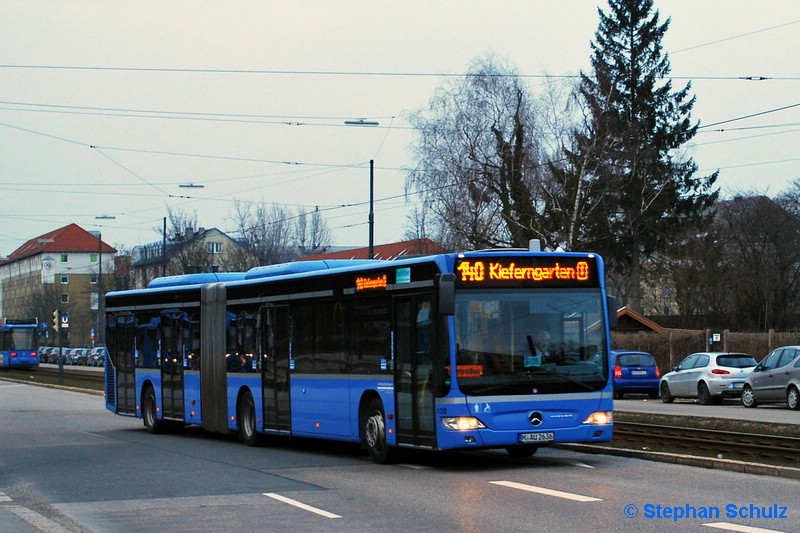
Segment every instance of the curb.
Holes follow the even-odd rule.
[[[86,389],[55,384],[50,384],[4,377],[0,377],[0,381],[5,381],[41,387],[80,393],[103,396],[106,392],[92,389]]]
[[[786,467],[708,457],[693,456],[663,452],[636,450],[595,445],[577,444],[564,444],[559,446],[563,448],[586,453],[610,455],[635,458],[646,460],[704,468],[731,471],[735,472],[800,480],[800,468]]]

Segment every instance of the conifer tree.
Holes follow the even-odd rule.
[[[674,92],[670,78],[670,63],[661,43],[671,21],[661,22],[651,0],[609,0],[607,13],[598,8],[600,20],[592,47],[592,72],[582,74],[578,93],[587,110],[587,121],[583,130],[576,132],[575,148],[566,154],[572,168],[582,168],[579,205],[591,206],[581,224],[575,245],[595,250],[606,258],[610,280],[624,304],[641,310],[643,269],[649,260],[668,250],[688,228],[702,226],[708,219],[719,192],[713,188],[718,173],[696,178],[697,166],[691,158],[683,157],[679,150],[695,136],[698,126],[690,117],[696,99],[690,95],[691,83]]]

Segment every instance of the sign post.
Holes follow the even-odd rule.
[[[54,321],[54,328],[58,334],[59,340],[58,372],[58,381],[61,386],[64,382],[64,335],[69,326],[69,318],[67,314],[63,312],[60,307],[53,313]]]

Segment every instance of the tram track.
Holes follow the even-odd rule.
[[[102,370],[89,367],[73,366],[65,366],[60,370],[57,365],[41,365],[35,369],[15,369],[11,368],[0,371],[0,378],[6,378],[24,382],[46,385],[58,385],[85,390],[104,391],[104,374]]]
[[[611,445],[620,448],[684,454],[688,455],[759,463],[780,466],[800,467],[800,437],[780,434],[772,434],[762,431],[756,433],[744,432],[733,428],[725,429],[668,425],[664,423],[647,423],[617,420],[614,425],[614,438]],[[800,426],[795,426],[793,431],[797,434]],[[679,420],[673,416],[673,422]]]

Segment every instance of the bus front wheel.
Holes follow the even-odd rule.
[[[370,403],[366,414],[364,428],[364,444],[368,451],[370,456],[375,463],[384,464],[391,462],[393,454],[391,448],[387,443],[386,432],[385,415],[381,401],[377,399],[373,399]]]

